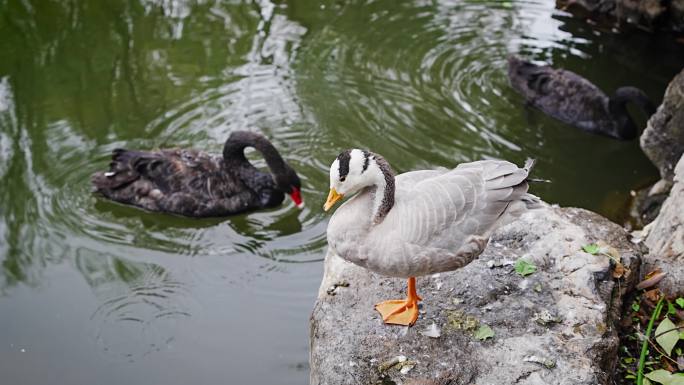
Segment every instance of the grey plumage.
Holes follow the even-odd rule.
[[[526,180],[533,163],[528,161],[522,169],[508,161],[485,160],[462,164],[453,169],[423,170],[404,173],[392,178],[394,183],[393,205],[378,222],[372,218],[374,194],[386,194],[374,186],[366,187],[336,210],[329,223],[327,236],[330,247],[342,258],[384,275],[399,277],[417,276],[458,269],[467,264],[482,252],[491,233],[497,228],[513,220],[527,210],[540,206],[539,198],[527,193],[528,186]],[[374,154],[374,161],[382,158]]]

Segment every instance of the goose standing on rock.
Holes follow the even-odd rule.
[[[555,118],[563,122],[577,127],[587,132],[623,140],[630,140],[639,136],[639,130],[625,108],[628,102],[633,102],[650,117],[656,110],[654,105],[644,92],[634,87],[619,87],[613,97],[609,97],[597,87],[586,79],[570,71],[544,66],[539,66],[514,56],[508,56],[508,74],[511,85],[518,92],[525,97],[526,102]]]
[[[343,151],[335,160],[330,169],[330,191],[323,209],[328,210],[344,196],[359,193],[338,208],[330,219],[327,230],[328,244],[334,253],[346,260],[383,275],[408,278],[407,299],[379,302],[375,307],[388,324],[413,325],[417,318],[419,297],[416,292],[414,277],[458,269],[468,264],[483,251],[493,231],[516,218],[527,210],[540,206],[540,200],[527,192],[527,177],[534,162],[528,160],[523,169],[507,161],[489,160],[460,164],[457,168],[413,171],[395,176],[388,162],[378,154],[357,149]]]
[[[245,131],[237,131],[232,133],[225,143],[222,156],[213,156],[201,151],[182,149],[159,150],[150,152],[121,149],[114,149],[109,171],[96,173],[91,177],[95,191],[114,201],[143,208],[150,211],[159,211],[191,217],[215,217],[232,215],[252,210],[274,207],[281,204],[285,193],[289,195],[299,209],[303,206],[300,180],[294,170],[285,162],[272,144],[263,135]],[[244,154],[245,147],[253,147],[263,155],[272,174],[260,171],[247,160]]]

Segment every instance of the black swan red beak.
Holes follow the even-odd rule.
[[[293,187],[291,193],[289,194],[294,203],[298,209],[303,209],[304,207],[304,203],[301,196],[301,190],[295,187]]]

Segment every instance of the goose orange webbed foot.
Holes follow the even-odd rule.
[[[422,299],[416,294],[415,285],[415,277],[410,277],[408,283],[408,297],[404,300],[390,300],[381,302],[375,305],[375,309],[381,314],[383,321],[387,324],[392,324],[410,326],[414,324],[418,317],[418,302]]]
[[[392,324],[410,326],[414,324],[418,317],[418,301],[413,301],[409,302],[408,300],[390,300],[379,303],[375,305],[375,309],[380,313],[383,319],[386,324]]]

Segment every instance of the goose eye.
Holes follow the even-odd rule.
[[[344,182],[346,180],[346,176],[343,176],[339,178],[340,182]]]

